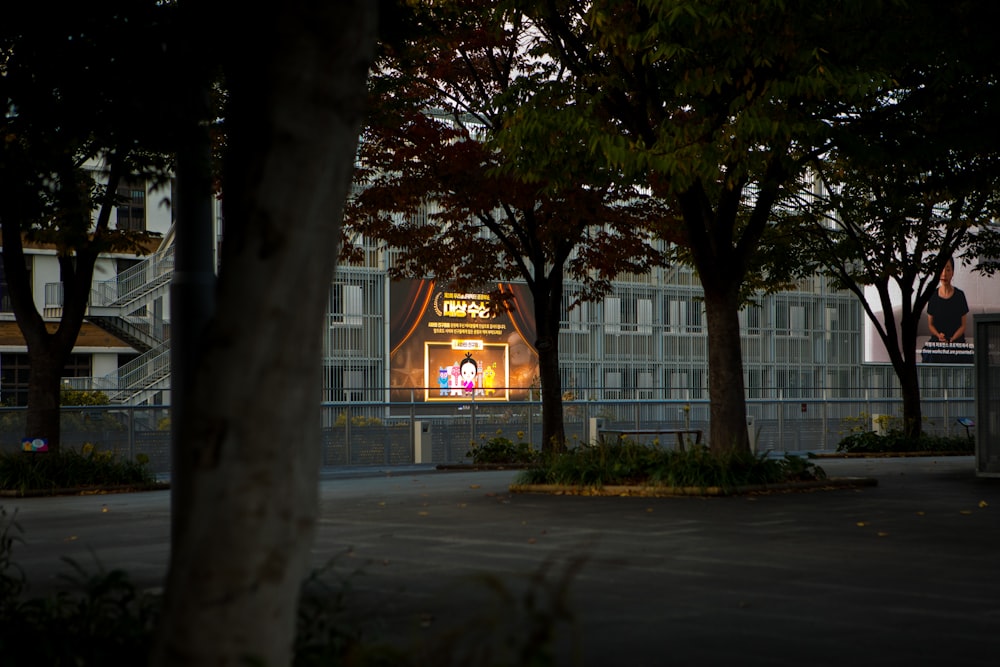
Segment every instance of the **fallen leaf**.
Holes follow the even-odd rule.
[[[530,538],[526,541],[530,544],[534,544],[537,542],[536,538]]]
[[[924,516],[925,514],[925,512],[923,511],[918,511],[915,513],[919,516]]]
[[[648,513],[652,513],[653,512],[653,508],[646,508],[646,512]]]
[[[379,507],[384,507],[386,506],[386,502],[384,501],[380,501],[378,504]]]
[[[481,488],[481,485],[477,484],[473,484],[468,488],[473,489],[477,489]]]
[[[867,523],[863,521],[859,521],[856,525],[859,527],[864,527],[868,524]]]
[[[465,503],[461,503],[457,506],[461,509],[465,509],[467,506],[467,504]]]
[[[420,516],[428,516],[429,514],[429,512],[425,511],[422,511],[418,512],[419,517]]]
[[[78,539],[78,537],[74,535],[67,538],[63,541],[74,541]]]
[[[888,535],[888,533],[883,531],[880,531],[876,534],[880,537],[884,537]]]
[[[984,508],[988,506],[988,505],[987,501],[983,500],[981,500],[978,505],[980,509],[981,508]]]
[[[107,513],[109,510],[107,506],[103,504],[101,512],[103,513]]]
[[[969,510],[960,510],[960,512],[958,513],[965,515],[971,515],[973,511]]]

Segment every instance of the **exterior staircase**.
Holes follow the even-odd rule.
[[[166,240],[159,249],[134,266],[105,281],[94,282],[86,316],[86,320],[119,338],[141,354],[107,376],[99,378],[66,378],[63,384],[76,388],[102,391],[107,394],[112,403],[135,405],[147,402],[158,392],[169,389],[170,369],[169,324],[162,319],[164,297],[168,295],[174,264],[174,246]],[[57,316],[61,310],[61,284],[46,285],[46,316]]]

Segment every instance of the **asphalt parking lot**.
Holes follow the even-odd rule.
[[[483,645],[508,634],[516,641],[529,641],[533,618],[564,610],[569,616],[554,623],[556,664],[607,665],[996,665],[1000,659],[1000,479],[976,478],[973,458],[824,459],[817,462],[832,476],[873,477],[876,487],[715,498],[624,498],[512,494],[507,489],[517,472],[444,472],[425,467],[325,470],[321,484],[321,516],[313,560],[347,596],[351,621],[365,626],[367,636],[415,645]],[[38,593],[58,585],[66,556],[88,567],[123,568],[143,587],[157,588],[165,573],[168,553],[169,490],[134,494],[1,500],[9,515],[15,509],[26,540],[14,553]]]

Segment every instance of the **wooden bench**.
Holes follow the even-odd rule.
[[[604,429],[600,431],[600,434],[616,435],[619,440],[635,436],[651,435],[655,436],[670,435],[675,435],[677,440],[677,446],[680,451],[685,451],[685,436],[689,436],[693,435],[695,438],[695,444],[700,444],[702,439],[702,429],[689,429],[663,428],[661,429]]]

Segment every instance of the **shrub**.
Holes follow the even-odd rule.
[[[85,390],[63,389],[60,393],[60,405],[65,406],[101,406],[110,404],[110,399],[107,394],[102,391],[94,390]]]
[[[350,418],[351,426],[359,427],[378,426],[382,426],[383,422],[379,417],[370,417],[363,415],[355,415]],[[333,426],[337,428],[342,428],[347,425],[348,417],[347,412],[342,412],[338,414]]]
[[[569,602],[569,588],[583,564],[583,559],[570,560],[562,571],[554,571],[554,563],[549,561],[519,586],[512,586],[497,576],[485,573],[471,582],[490,595],[487,604],[479,605],[454,629],[431,635],[425,634],[399,645],[372,639],[361,630],[365,620],[380,625],[377,610],[371,619],[360,617],[347,580],[341,578],[340,587],[328,585],[323,579],[332,573],[331,562],[304,581],[298,612],[293,667],[333,667],[344,664],[359,667],[415,667],[419,665],[555,665],[553,651],[562,629],[576,624]],[[162,608],[162,596],[139,591],[123,570],[89,574],[70,560],[75,574],[67,578],[71,590],[47,597],[25,598],[28,583],[10,555],[15,544],[21,543],[20,528],[0,505],[0,654],[4,667],[69,667],[147,664],[155,626]]]
[[[0,453],[0,489],[17,491],[22,494],[31,491],[94,486],[123,485],[148,486],[155,484],[155,476],[147,469],[148,457],[141,454],[133,461],[118,457],[111,451],[100,451],[91,445],[84,445],[80,452],[72,450],[63,450],[57,453],[49,452],[28,453],[24,452]]]
[[[754,455],[748,452],[732,452],[718,456],[702,445],[690,446],[684,451],[666,450],[657,445],[646,445],[627,440],[617,441],[602,440],[594,445],[582,446],[545,457],[519,477],[519,482],[527,484],[557,484],[587,486],[598,486],[625,484],[642,484],[685,487],[717,487],[729,489],[745,485],[772,484],[787,481],[825,478],[824,471],[806,459],[787,455],[781,459],[769,459],[766,454]]]
[[[954,437],[938,436],[923,434],[915,440],[906,436],[901,430],[892,429],[881,435],[871,431],[854,432],[843,438],[838,445],[837,451],[849,453],[890,453],[913,452],[954,452],[972,454],[974,450],[974,440],[964,436]]]
[[[11,558],[12,547],[21,541],[19,525],[0,508],[0,637],[0,653],[3,657],[3,664],[12,667],[43,665],[54,667],[85,665],[137,665],[146,663],[154,623],[160,604],[158,597],[139,592],[122,570],[89,574],[69,560],[75,574],[66,576],[75,593],[63,592],[50,597],[22,599],[28,583]]]
[[[538,459],[539,454],[530,443],[520,441],[516,443],[502,435],[502,431],[497,430],[497,435],[481,445],[473,444],[466,453],[466,457],[472,458],[474,464],[530,464]],[[519,437],[523,435],[519,431]]]

